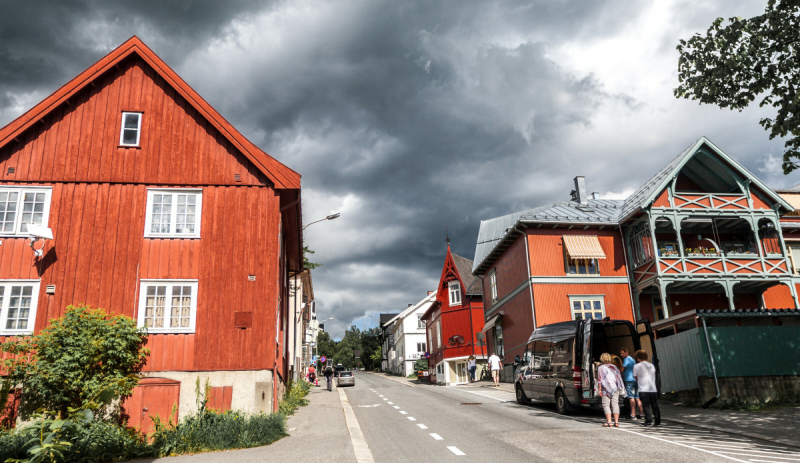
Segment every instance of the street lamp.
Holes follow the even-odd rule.
[[[325,218],[314,221],[306,225],[301,229],[304,230],[309,226],[316,223],[328,220],[333,220],[340,217],[341,213],[336,213],[332,214],[325,217]]]

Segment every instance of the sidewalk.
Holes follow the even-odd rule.
[[[307,397],[309,404],[298,409],[286,422],[289,435],[270,445],[261,447],[169,457],[147,460],[137,460],[129,463],[150,463],[154,462],[175,463],[210,463],[225,460],[241,463],[253,463],[267,461],[322,461],[335,463],[354,462],[356,458],[338,391],[335,387],[331,393],[323,387],[313,387]]]
[[[664,421],[706,429],[751,437],[761,439],[775,443],[800,448],[800,442],[797,438],[800,427],[800,406],[793,406],[760,411],[737,411],[713,409],[705,409],[680,405],[662,401],[658,403]],[[456,387],[471,387],[515,393],[514,385],[510,383],[501,383],[496,389],[491,381],[482,381]]]

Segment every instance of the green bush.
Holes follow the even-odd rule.
[[[218,450],[245,448],[267,445],[287,435],[285,431],[285,416],[279,413],[254,415],[248,416],[238,411],[217,413],[212,411],[206,411],[201,414],[186,417],[175,426],[165,426],[159,425],[152,437],[152,447],[156,455],[163,456]]]
[[[299,407],[307,405],[308,401],[305,397],[309,392],[311,387],[310,383],[304,380],[287,384],[287,389],[283,399],[279,404],[279,412],[287,416],[293,414]]]

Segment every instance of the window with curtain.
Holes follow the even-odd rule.
[[[197,281],[192,281],[161,280],[159,281],[143,281],[141,285],[139,305],[138,326],[147,328],[149,333],[193,333],[195,329],[197,293]]]
[[[145,230],[144,236],[155,238],[200,238],[200,218],[202,206],[202,191],[193,189],[149,189],[146,209]]]

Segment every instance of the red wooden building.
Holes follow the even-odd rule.
[[[655,328],[677,331],[685,320],[694,327],[694,311],[701,309],[726,309],[793,308],[797,306],[797,289],[779,217],[792,211],[793,206],[703,136],[625,200],[602,200],[586,193],[584,177],[576,177],[571,200],[524,211],[481,222],[473,272],[482,278],[485,301],[489,345],[505,354],[505,362],[510,363],[516,355],[522,356],[531,332],[538,326],[579,318],[649,319]],[[794,221],[783,221],[784,228],[794,227]]]
[[[3,337],[40,331],[50,319],[61,316],[68,305],[84,303],[134,318],[149,331],[148,377],[127,404],[132,423],[147,426],[147,414],[159,413],[164,418],[177,402],[180,416],[195,410],[195,378],[208,379],[214,388],[213,404],[251,412],[274,409],[287,372],[286,345],[288,274],[302,269],[300,202],[300,176],[248,141],[135,36],[0,131],[0,294],[22,297],[4,297],[0,312]],[[53,239],[43,241],[43,258],[37,258],[29,245],[28,224],[51,228]]]
[[[477,334],[483,325],[483,295],[480,279],[471,274],[472,261],[451,252],[448,239],[447,252],[436,296],[436,300],[420,319],[426,321],[426,330],[429,353],[429,377],[431,382],[448,385],[468,382],[467,359],[472,355],[484,362],[487,357],[485,349],[478,346]]]

